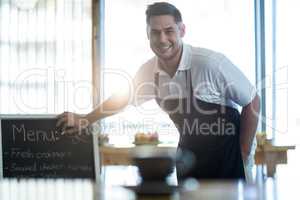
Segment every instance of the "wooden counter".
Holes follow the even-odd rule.
[[[267,169],[267,176],[272,177],[276,172],[276,165],[279,164],[287,164],[288,160],[287,155],[288,150],[295,149],[295,145],[285,144],[279,143],[275,141],[267,140],[264,145],[256,147],[255,160],[255,164],[258,164],[265,165]]]
[[[287,164],[287,150],[295,149],[295,145],[290,145],[282,144],[270,141],[268,141],[262,146],[258,146],[256,150],[255,157],[255,164],[262,165],[266,166],[267,170],[267,176],[274,176],[276,169],[276,164]],[[132,165],[132,161],[130,159],[130,152],[136,147],[133,145],[126,146],[101,146],[100,149],[101,156],[102,166],[111,165]],[[176,150],[175,145],[159,145],[158,148],[166,148]]]
[[[136,146],[134,145],[130,145],[126,146],[102,146],[98,149],[100,149],[101,157],[101,161],[103,166],[108,165],[131,165],[133,164],[130,158],[130,154],[132,150],[133,151]],[[158,145],[159,148],[164,148],[176,151],[176,147],[175,146],[167,145]]]

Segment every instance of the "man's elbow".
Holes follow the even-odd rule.
[[[250,103],[244,107],[245,110],[252,111],[252,112],[257,114],[258,115],[260,111],[260,99],[259,95],[256,94],[256,95]]]

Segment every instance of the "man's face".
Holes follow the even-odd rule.
[[[154,16],[150,17],[149,23],[147,27],[147,34],[150,42],[150,46],[153,52],[162,60],[167,61],[176,57],[176,56],[180,56],[180,52],[182,44],[182,38],[185,33],[185,29],[184,24],[180,23],[176,24],[174,17],[170,15],[162,15],[158,16]]]

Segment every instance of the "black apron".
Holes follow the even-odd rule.
[[[188,93],[186,98],[161,100],[156,94],[156,101],[161,108],[167,113],[180,133],[180,137],[178,147],[184,151],[188,151],[193,153],[195,158],[195,163],[192,169],[182,177],[177,173],[178,178],[181,179],[188,177],[193,177],[199,179],[245,179],[245,176],[240,146],[240,114],[236,109],[226,106],[205,102],[194,97],[191,79],[191,72],[188,70],[180,73],[185,73],[187,85],[186,91]],[[155,73],[155,83],[158,89],[159,87],[159,75]]]

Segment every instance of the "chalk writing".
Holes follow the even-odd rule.
[[[32,150],[30,149],[26,149],[26,150],[19,148],[11,148],[11,152],[10,153],[6,152],[4,154],[6,155],[10,155],[11,158],[36,159],[57,159],[55,158],[64,159],[65,157],[69,157],[73,154],[69,151],[55,151],[37,152],[32,152]]]
[[[1,119],[2,146],[3,166],[3,176],[6,177],[28,178],[32,177],[39,178],[94,178],[94,160],[92,135],[85,133],[80,135],[76,134],[72,135],[62,134],[56,127],[57,120],[53,118],[33,119],[29,119]]]
[[[12,127],[13,141],[15,142],[17,138],[19,138],[23,139],[24,142],[55,142],[60,139],[55,135],[58,135],[58,132],[52,130],[48,132],[44,130],[27,130],[26,131],[24,123],[19,125],[12,125]]]

